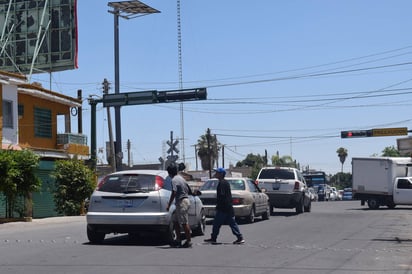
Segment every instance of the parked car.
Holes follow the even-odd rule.
[[[166,171],[158,170],[127,170],[113,173],[107,176],[99,183],[97,188],[93,193],[90,198],[88,211],[86,215],[87,225],[87,234],[88,238],[91,243],[101,243],[104,239],[106,234],[115,233],[129,233],[129,235],[138,236],[140,232],[147,231],[157,231],[166,240],[170,242],[177,239],[173,228],[172,215],[176,213],[174,204],[170,207],[169,211],[165,211],[171,194],[170,187],[170,178]],[[203,235],[204,233],[206,219],[202,203],[199,197],[190,195],[189,224],[194,235]]]
[[[343,197],[342,195],[342,200],[352,200],[352,188],[344,188]]]
[[[289,167],[265,167],[260,170],[256,181],[258,185],[269,197],[271,213],[273,212],[273,208],[295,208],[296,213],[311,212],[311,200],[304,177],[298,169]]]
[[[226,177],[225,179],[229,182],[231,189],[232,197],[232,201],[236,218],[241,218],[245,219],[250,223],[254,222],[256,216],[261,216],[263,220],[269,219],[270,214],[269,197],[256,186],[253,180],[249,178],[236,178]],[[210,179],[203,184],[200,188],[202,194],[201,196],[206,216],[212,218],[215,216],[216,199],[216,190],[218,183],[218,179]]]
[[[310,187],[308,189],[309,196],[310,194],[311,201],[317,201],[318,199],[318,195],[314,188]]]

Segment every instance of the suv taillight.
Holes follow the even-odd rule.
[[[159,176],[155,176],[155,190],[159,190],[163,188],[164,184],[164,182],[163,178]]]
[[[294,190],[300,190],[300,185],[299,181],[295,181]]]

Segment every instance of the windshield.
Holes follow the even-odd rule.
[[[229,182],[231,189],[232,190],[245,190],[245,185],[244,180],[238,179],[227,179],[228,183]],[[218,180],[207,180],[200,189],[201,191],[204,190],[217,190]]]
[[[154,175],[142,174],[122,174],[120,175],[111,175],[105,178],[105,179],[100,186],[98,190],[104,192],[127,193],[143,192],[154,191],[156,188],[156,180],[164,180],[159,177]]]

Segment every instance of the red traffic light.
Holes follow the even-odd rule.
[[[341,131],[341,138],[349,138],[366,137],[371,137],[372,135],[372,130],[354,130],[350,131]]]

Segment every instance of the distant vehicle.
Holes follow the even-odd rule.
[[[393,209],[396,205],[412,205],[412,179],[411,172],[412,162],[410,157],[368,157],[360,158],[352,158],[352,185],[354,198],[361,201],[361,205],[368,204],[369,209],[377,209],[381,206],[386,206]]]
[[[140,232],[147,231],[157,231],[166,241],[173,242],[176,238],[171,215],[175,214],[175,209],[174,202],[168,212],[166,209],[170,198],[171,192],[167,185],[170,181],[167,172],[162,170],[127,170],[113,173],[105,177],[99,184],[97,188],[90,197],[88,211],[86,215],[87,227],[87,234],[88,238],[91,243],[101,243],[104,239],[106,234],[115,233],[129,233],[129,235],[138,236]],[[194,235],[204,235],[206,219],[202,203],[198,196],[194,196],[190,195],[189,224]]]
[[[330,191],[328,187],[327,188],[329,181],[329,176],[327,176],[325,172],[321,171],[317,171],[311,170],[310,171],[306,171],[302,172],[302,174],[305,179],[306,183],[308,187],[312,187],[316,190],[317,190],[318,197],[318,201],[326,201],[330,200]]]
[[[342,200],[352,200],[352,188],[344,188],[342,198]]]
[[[325,172],[321,171],[306,171],[302,172],[302,174],[305,179],[306,183],[308,187],[315,187],[321,185],[328,184],[329,182],[329,176],[327,176]]]
[[[244,218],[250,223],[254,222],[256,216],[261,216],[263,220],[269,219],[270,213],[269,197],[258,188],[252,179],[246,178],[235,178],[228,177],[224,178],[229,182],[231,188],[232,200],[236,218]],[[216,197],[216,190],[218,183],[218,179],[210,179],[203,184],[200,188],[201,194],[202,192],[201,198],[204,208],[206,217],[215,217]]]
[[[265,167],[260,170],[256,180],[259,187],[269,196],[270,206],[270,212],[273,212],[273,208],[295,208],[296,213],[311,212],[311,200],[304,177],[302,175],[298,169],[289,167]]]
[[[340,201],[341,199],[342,201],[343,197],[344,190],[338,190],[338,197]]]
[[[318,201],[329,201],[330,199],[330,189],[328,185],[324,184],[321,184],[317,186],[318,192],[317,191],[318,197]]]
[[[315,189],[311,187],[309,187],[308,190],[309,196],[310,194],[311,201],[317,201],[318,199],[318,195]]]
[[[341,200],[341,196],[339,196],[339,193],[337,189],[335,188],[337,187],[330,187],[330,200],[334,201]]]

